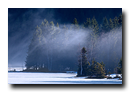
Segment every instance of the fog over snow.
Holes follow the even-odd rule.
[[[8,20],[8,27],[9,25],[8,32],[8,66],[11,67],[21,67],[25,65],[25,63],[27,55],[29,45],[33,36],[34,31],[35,33],[35,28],[40,25],[45,18],[50,20],[47,21],[54,21],[55,25],[55,29],[56,27],[57,20],[55,18],[55,13],[52,11],[48,13],[49,12],[46,13],[45,9],[36,9],[36,11],[30,10],[24,12],[16,11],[20,13],[15,13],[15,11],[12,12],[14,13],[9,12],[8,15],[9,19]],[[94,49],[94,53],[95,59],[99,62],[103,61],[107,66],[108,69],[109,67],[110,62],[112,66],[115,67],[115,66],[118,62],[122,56],[122,27],[120,27],[115,29],[114,29],[107,33],[101,34],[96,41],[96,46]],[[79,29],[73,29],[75,28],[70,29],[68,28],[72,25],[69,23],[67,23],[65,24],[67,29],[66,36],[71,36],[69,40],[64,43],[69,46],[65,47],[57,48],[55,46],[56,41],[62,43],[63,32],[63,28],[64,24],[63,23],[59,23],[61,33],[60,35],[56,35],[58,39],[50,44],[49,46],[51,46],[57,50],[65,50],[69,52],[67,55],[71,57],[71,53],[72,54],[75,52],[75,57],[77,55],[77,51],[74,51],[75,50],[84,46],[85,47],[89,50],[91,49],[93,43],[91,42],[90,37],[92,30],[88,29],[81,29],[82,25],[79,25]],[[114,57],[115,54],[113,53],[117,53],[116,55],[117,59],[116,60],[112,60],[115,56]],[[47,36],[46,40],[49,41],[50,35],[47,35]],[[75,63],[77,63],[77,59],[75,59]],[[113,61],[113,65],[112,63]]]

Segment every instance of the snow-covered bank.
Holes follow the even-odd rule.
[[[29,72],[31,73],[27,72],[29,73],[23,72],[9,72],[8,75],[8,83],[11,84],[122,84],[122,80],[114,79],[85,79],[85,77],[75,77],[76,75],[76,73],[33,73]]]
[[[107,76],[108,79],[118,78],[122,79],[122,74],[110,74],[108,75]]]

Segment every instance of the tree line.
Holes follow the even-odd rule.
[[[45,19],[42,21],[41,25],[37,26],[33,35],[31,42],[29,46],[25,63],[26,69],[26,70],[41,71],[66,71],[64,70],[68,67],[71,67],[70,70],[77,70],[77,65],[78,67],[78,75],[88,75],[104,76],[104,70],[105,68],[108,69],[107,67],[104,66],[105,60],[108,62],[110,62],[106,59],[111,58],[111,61],[118,61],[120,59],[117,59],[114,60],[114,57],[107,55],[107,57],[103,59],[98,55],[102,55],[97,53],[97,52],[103,53],[101,54],[104,55],[105,51],[101,50],[101,47],[97,49],[97,39],[103,35],[104,36],[106,36],[102,33],[106,33],[111,31],[116,34],[117,33],[113,30],[122,25],[122,15],[118,15],[120,16],[116,17],[113,19],[110,18],[109,21],[105,16],[103,19],[103,23],[99,25],[94,16],[92,19],[88,18],[87,19],[82,25],[79,25],[77,20],[75,17],[70,27],[64,24],[65,25],[60,26],[57,22],[55,25],[53,21],[49,22]],[[79,57],[81,53],[81,52],[79,53],[78,50],[80,48],[79,43],[75,44],[73,49],[67,49],[71,47],[71,45],[70,40],[73,39],[74,35],[77,35],[78,33],[81,29],[85,30],[87,29],[91,30],[89,37],[89,39],[87,37],[84,39],[89,40],[89,45],[88,43],[81,44],[81,48],[82,47],[85,45],[87,48],[87,50],[85,50],[85,48],[82,49],[82,57],[83,63],[82,62],[83,67],[82,68],[84,69],[80,69],[81,63],[80,64],[81,60],[80,59],[78,60],[79,64],[76,63],[76,62]],[[115,40],[115,43],[113,44],[113,48],[117,46],[117,44],[116,44],[118,41],[117,37],[113,37],[113,40]],[[103,72],[101,72],[97,73],[96,70],[103,71]],[[115,52],[115,58],[116,58],[117,54],[117,52]],[[86,63],[86,57],[89,62]],[[111,66],[110,68],[115,68],[115,66]],[[86,51],[89,53],[85,56]],[[93,70],[90,72],[85,70]],[[74,32],[71,32],[71,30],[74,30]],[[82,70],[83,74],[81,74],[81,70]],[[108,48],[110,51],[109,47],[108,45]],[[78,52],[78,56],[77,53],[77,51]],[[106,53],[109,54],[111,53]],[[99,62],[102,61],[104,62]]]
[[[102,62],[98,63],[100,62],[96,62],[93,58],[91,65],[90,63],[87,59],[87,54],[88,54],[86,49],[84,46],[81,50],[81,51],[78,61],[78,65],[77,76],[87,76],[91,78],[91,77],[96,78],[105,78],[106,77],[105,64]],[[121,74],[122,74],[122,59],[121,57],[119,64],[118,62],[118,67],[116,67],[117,71],[116,73]]]

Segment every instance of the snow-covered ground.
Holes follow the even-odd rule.
[[[85,79],[85,77],[75,77],[76,75],[76,73],[39,73],[23,72],[8,72],[8,83],[11,84],[122,84],[122,80],[114,79]]]

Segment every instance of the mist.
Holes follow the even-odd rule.
[[[122,57],[122,27],[117,27],[119,28],[116,28],[107,33],[103,34],[99,37],[97,41],[97,45],[95,49],[97,54],[96,53],[97,57],[97,61],[101,62],[102,61],[104,62],[106,67],[105,68],[113,71],[115,67],[117,67],[119,62]]]
[[[23,11],[19,11],[19,8],[16,14],[16,11],[10,13],[9,11],[8,15],[9,19],[8,20],[8,31],[8,66],[11,67],[21,66],[26,66],[26,61],[34,62],[31,64],[38,62],[40,62],[41,66],[48,67],[49,70],[60,70],[62,71],[68,68],[71,70],[77,70],[78,63],[78,59],[82,48],[85,47],[87,51],[87,56],[88,62],[90,62],[91,63],[94,58],[97,62],[99,62],[103,61],[105,64],[105,68],[113,70],[118,64],[118,63],[122,56],[122,27],[118,27],[109,31],[110,32],[101,32],[100,31],[94,42],[90,39],[92,38],[91,34],[93,34],[93,30],[86,28],[83,27],[82,24],[76,25],[72,25],[72,23],[66,23],[67,19],[64,19],[66,24],[64,24],[63,19],[58,18],[56,17],[56,13],[53,11],[47,11],[50,9],[30,9]],[[44,19],[48,19],[48,24],[50,24],[52,20],[55,26],[49,25],[46,28],[41,26],[43,21],[44,23]],[[56,23],[60,23],[58,28]],[[75,15],[72,19],[73,21],[73,18],[78,15]]]
[[[65,68],[69,67],[70,68],[75,69],[77,66],[78,53],[81,48],[81,47],[85,46],[86,42],[87,41],[83,39],[87,39],[85,38],[89,37],[89,31],[85,31],[82,29],[76,29],[70,28],[72,29],[67,29],[67,27],[70,27],[70,25],[67,25],[66,28],[66,29],[62,27],[65,25],[60,25],[60,27],[53,26],[54,29],[55,27],[55,31],[49,31],[51,27],[49,25],[46,29],[48,30],[40,31],[43,29],[37,28],[39,29],[35,31],[37,32],[35,33],[37,37],[33,36],[33,39],[30,45],[30,49],[28,53],[31,56],[32,53],[37,53],[36,57],[35,59],[40,61],[45,63],[40,64],[42,65],[42,64],[46,67],[50,67],[50,71],[51,70],[59,69],[56,67],[62,67],[62,71]],[[28,57],[27,60],[30,58],[32,57]],[[36,62],[35,60],[34,62]],[[34,61],[34,58],[33,59]]]
[[[55,70],[57,71],[60,70],[62,71],[68,68],[71,70],[77,70],[78,62],[79,56],[80,58],[81,50],[84,46],[85,47],[87,51],[87,56],[88,62],[92,63],[92,60],[97,60],[95,61],[99,62],[103,61],[105,65],[106,70],[110,70],[113,71],[116,66],[117,68],[119,60],[122,58],[122,27],[119,27],[114,29],[109,32],[105,33],[100,33],[102,34],[98,35],[94,41],[90,40],[94,37],[90,34],[94,34],[93,30],[86,28],[81,27],[79,24],[78,29],[76,25],[67,24],[66,26],[61,24],[59,27],[53,26],[53,28],[56,30],[51,31],[52,29],[52,26],[48,26],[42,29],[42,27],[43,26],[39,25],[34,33],[35,34],[33,37],[32,43],[29,48],[30,48],[29,52],[28,53],[27,61],[31,61],[36,64],[38,64],[35,62],[40,62],[40,65],[48,68],[50,71]],[[36,53],[35,54],[33,57],[32,53]]]
[[[53,15],[53,13],[47,13],[45,10],[47,9],[40,9],[36,8],[36,9],[18,8],[9,8],[8,11],[8,66],[14,68],[17,66],[20,67],[25,66],[25,61],[27,56],[28,48],[29,45],[31,41],[33,34],[34,30],[35,32],[35,27],[41,23],[43,19],[41,18],[47,16],[46,18],[48,19],[52,19]],[[44,13],[46,13],[46,15],[41,15]]]

